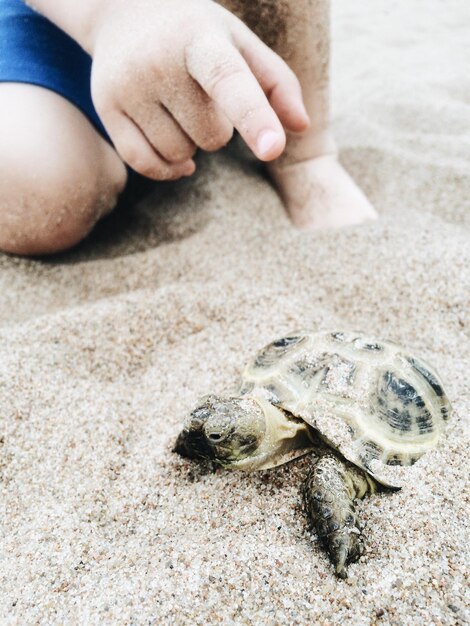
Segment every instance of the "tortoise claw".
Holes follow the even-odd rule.
[[[347,573],[346,566],[350,563],[355,562],[360,558],[361,554],[360,534],[356,527],[345,529],[344,526],[341,530],[323,538],[332,561],[335,566],[335,571],[338,576],[343,579],[347,578]]]

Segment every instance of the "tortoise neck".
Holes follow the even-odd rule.
[[[317,444],[313,433],[309,426],[301,419],[296,418],[289,413],[262,398],[252,396],[262,409],[266,419],[266,433],[254,456],[235,463],[232,468],[249,471],[273,468],[310,452]]]

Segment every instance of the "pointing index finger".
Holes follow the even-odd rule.
[[[262,160],[269,161],[278,157],[284,149],[286,140],[285,133],[280,121],[247,63],[240,53],[229,41],[215,38],[209,40],[205,38],[196,40],[186,48],[186,64],[189,73],[209,96],[217,104],[233,125],[256,156]]]

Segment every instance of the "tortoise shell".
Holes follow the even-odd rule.
[[[243,374],[241,392],[261,396],[312,426],[331,447],[337,450],[350,461],[367,471],[384,484],[390,484],[377,473],[386,465],[411,465],[427,451],[434,448],[450,416],[451,407],[437,373],[425,362],[393,342],[379,340],[357,332],[299,332],[276,340],[261,350],[246,367]]]

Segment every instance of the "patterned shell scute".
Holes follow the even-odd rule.
[[[449,416],[451,408],[438,376],[428,365],[393,342],[377,340],[359,332],[344,332],[296,333],[268,344],[244,370],[242,389],[259,394],[313,426],[331,446],[337,449],[348,459],[381,479],[377,472],[384,472],[385,466],[410,465],[428,450],[435,446]]]
[[[267,346],[261,351],[257,355],[254,362],[254,366],[260,368],[265,368],[277,363],[293,349],[306,340],[306,337],[295,335],[276,340]]]

